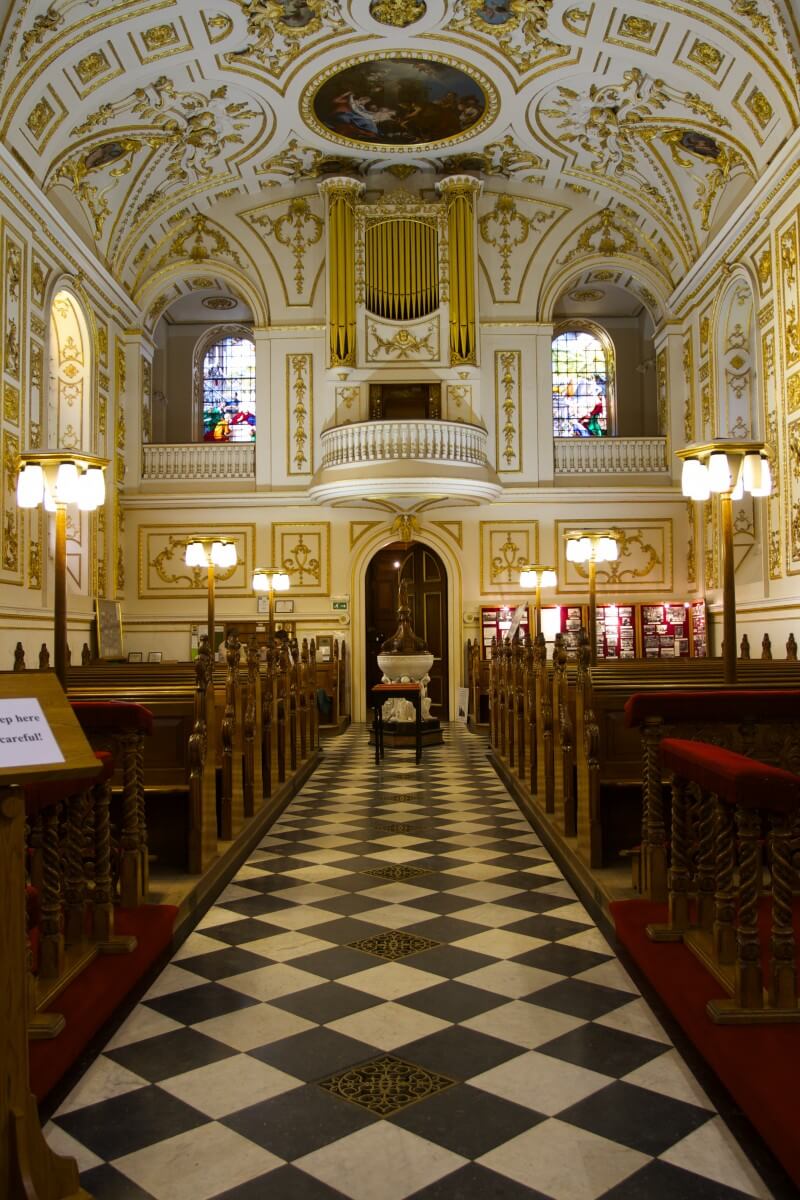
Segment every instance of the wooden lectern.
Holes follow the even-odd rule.
[[[92,1200],[81,1186],[75,1160],[55,1154],[48,1146],[41,1131],[36,1102],[30,1090],[28,1067],[28,979],[25,908],[24,829],[25,820],[22,784],[74,778],[92,778],[100,768],[54,673],[0,674],[0,709],[12,715],[0,718],[0,975],[3,981],[0,990],[0,1196],[13,1200]],[[36,718],[24,716],[33,709],[32,702],[37,700],[48,728],[42,735],[47,744],[52,733],[64,761],[16,764],[14,756],[30,757],[31,732],[37,728]],[[26,739],[12,740],[16,732],[22,731]]]

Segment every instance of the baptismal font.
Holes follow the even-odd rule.
[[[439,720],[431,715],[431,701],[426,692],[434,657],[427,649],[425,642],[414,633],[406,580],[400,578],[398,586],[398,626],[394,634],[383,643],[376,660],[382,673],[382,683],[418,683],[421,691],[422,743],[428,745],[441,743],[443,739]],[[383,705],[384,739],[387,744],[397,746],[413,746],[415,741],[415,707],[410,701],[400,698],[386,699]]]

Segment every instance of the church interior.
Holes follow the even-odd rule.
[[[0,966],[13,983],[0,1007],[8,1064],[0,1094],[0,1194],[12,1200],[485,1200],[792,1197],[800,1183],[793,1101],[800,1044],[796,946],[800,797],[800,43],[799,0],[201,0],[4,0],[0,5],[0,890]]]

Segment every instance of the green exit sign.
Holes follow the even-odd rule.
[[[347,611],[349,607],[349,598],[335,598],[331,600],[332,609],[335,610]]]

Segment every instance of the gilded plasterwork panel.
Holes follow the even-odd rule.
[[[519,574],[523,565],[539,563],[539,523],[535,521],[510,521],[504,522],[480,522],[480,574],[482,595],[515,594],[524,595],[519,583]]]
[[[171,524],[140,525],[138,533],[138,597],[143,599],[182,600],[206,596],[207,573],[205,569],[187,567],[184,561],[187,543],[195,538],[217,538],[235,542],[238,563],[235,568],[215,569],[215,586],[218,594],[240,597],[252,597],[251,582],[254,560],[255,530],[254,524],[216,525],[177,525]]]
[[[313,362],[311,353],[286,355],[286,394],[287,436],[286,459],[287,474],[291,476],[306,476],[313,473]]]
[[[644,522],[629,520],[613,520],[580,521],[581,528],[608,529],[611,525],[621,532],[618,561],[597,564],[597,588],[599,593],[631,594],[639,592],[670,591],[673,587],[673,523],[671,518],[661,518]],[[558,580],[557,592],[574,594],[588,588],[588,566],[566,561],[565,531],[575,527],[575,521],[556,521],[555,528]]]
[[[496,350],[494,355],[495,393],[495,465],[497,470],[506,473],[519,473],[522,469],[521,350]]]
[[[326,596],[330,594],[330,522],[317,522],[313,523],[273,523],[271,532],[272,564],[289,574],[290,581],[289,597],[293,594]]]
[[[2,223],[0,245],[2,272],[0,299],[0,327],[2,331],[2,344],[0,348],[0,386],[2,434],[3,486],[0,498],[2,527],[0,531],[2,538],[0,557],[0,579],[8,584],[22,585],[24,581],[23,525],[16,507],[17,462],[24,434],[24,407],[28,382],[27,339],[27,244],[8,224]]]

